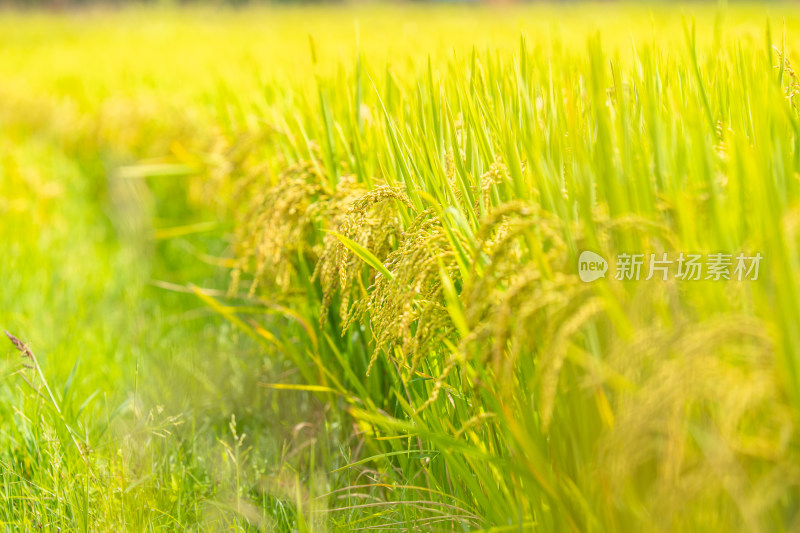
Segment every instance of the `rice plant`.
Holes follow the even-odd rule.
[[[85,499],[64,501],[52,475],[29,465],[40,447],[12,446],[18,466],[3,466],[3,488],[12,495],[16,478],[37,479],[39,506],[8,505],[3,515],[8,523],[92,529],[222,528],[277,530],[793,531],[800,526],[798,318],[800,155],[799,79],[793,68],[794,8],[779,6],[787,21],[778,32],[768,12],[751,6],[677,8],[627,5],[481,9],[360,7],[223,12],[209,24],[206,12],[129,11],[109,16],[121,33],[97,29],[75,48],[49,49],[22,28],[8,29],[16,72],[0,89],[15,105],[0,105],[7,144],[23,144],[32,131],[76,161],[97,193],[75,194],[137,215],[112,218],[109,238],[152,269],[146,280],[125,269],[133,282],[167,288],[141,307],[142,327],[171,332],[155,309],[171,310],[198,327],[176,337],[184,347],[168,363],[146,356],[145,403],[137,380],[115,378],[134,394],[129,413],[105,435],[79,413],[62,415],[46,360],[20,402],[46,402],[48,436],[24,437],[60,458],[66,448]],[[77,90],[67,76],[26,66],[25,59],[73,61],[90,57],[99,65],[128,64],[132,83],[82,68]],[[161,60],[126,53],[125,31],[149,19],[163,22],[135,42]],[[98,477],[119,479],[120,495],[105,499]],[[174,370],[202,391],[184,402]],[[126,442],[119,452],[85,453],[110,438]],[[189,36],[206,37],[197,54],[187,56]],[[158,353],[176,349],[155,339],[143,341]],[[45,19],[39,27],[70,28],[69,21]],[[175,397],[165,414],[157,409],[161,396]],[[200,364],[190,355],[197,349],[210,361]],[[33,354],[18,334],[13,346]],[[136,345],[140,337],[128,332],[124,345]]]
[[[522,37],[516,52],[481,51],[454,57],[438,70],[423,63],[413,75],[379,77],[358,61],[351,77],[316,78],[318,99],[289,113],[300,117],[282,133],[290,140],[275,155],[287,167],[272,184],[257,181],[249,187],[253,208],[238,225],[236,282],[249,276],[251,290],[269,301],[302,299],[308,322],[320,324],[309,372],[324,384],[335,384],[374,452],[363,473],[375,484],[421,485],[419,499],[429,506],[421,516],[443,528],[526,527],[545,530],[716,529],[774,530],[794,528],[798,480],[793,458],[796,439],[795,317],[794,206],[797,200],[795,79],[784,50],[774,48],[768,25],[760,48],[716,36],[709,49],[698,48],[695,23],[687,18],[671,42],[673,55],[650,43],[633,41],[628,54],[606,54],[599,36],[589,36],[584,51],[572,51]],[[760,252],[765,259],[760,278],[751,283],[728,279],[626,281],[610,275],[591,285],[580,281],[577,270],[581,250],[594,250],[607,258],[635,252],[659,255]],[[419,527],[398,511],[384,523]]]

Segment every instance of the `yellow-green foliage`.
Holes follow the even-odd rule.
[[[302,162],[301,171],[287,170],[271,185],[252,184],[253,209],[239,227],[240,269],[267,300],[320,299],[307,310],[325,335],[337,336],[345,360],[333,358],[322,346],[314,358],[320,374],[335,375],[354,397],[352,414],[376,437],[408,436],[411,449],[441,453],[431,464],[392,466],[431,477],[493,526],[517,523],[581,530],[702,528],[764,530],[794,527],[798,481],[794,448],[800,387],[794,353],[796,306],[793,290],[800,274],[793,258],[797,234],[787,228],[798,199],[794,74],[781,52],[745,39],[717,36],[709,46],[698,47],[692,20],[660,44],[639,40],[606,56],[600,38],[590,37],[586,49],[576,50],[540,36],[523,38],[516,52],[482,51],[456,56],[443,67],[426,67],[361,87],[375,72],[357,65],[348,77],[317,77],[314,102],[296,109],[304,118],[286,133],[290,139],[311,139],[277,155]],[[613,258],[619,253],[763,252],[765,269],[757,282],[660,280],[621,282],[611,273],[593,285],[578,280],[577,255],[586,248]],[[351,346],[364,344],[370,355],[366,365],[346,358]],[[382,453],[404,449],[375,440],[373,446]],[[315,270],[320,289],[299,279]],[[328,309],[339,304],[339,321],[327,321]],[[281,290],[266,289],[273,280]]]
[[[800,454],[797,449],[800,414],[800,261],[800,115],[796,107],[798,80],[791,66],[796,11],[787,5],[774,9],[787,17],[787,29],[771,27],[764,9],[747,6],[687,9],[606,5],[516,8],[507,10],[444,8],[328,8],[215,14],[198,10],[181,23],[174,12],[127,11],[114,17],[122,32],[95,29],[89,38],[55,49],[4,20],[15,53],[0,71],[11,79],[0,87],[30,111],[37,96],[47,95],[43,117],[0,102],[4,120],[140,159],[157,156],[161,171],[183,169],[191,205],[211,207],[222,222],[232,221],[230,306],[197,289],[198,295],[261,345],[276,368],[293,367],[268,387],[286,394],[314,393],[340,442],[294,484],[294,512],[284,527],[613,531],[639,530],[790,531],[800,527]],[[764,258],[757,281],[616,280],[613,269],[592,284],[579,281],[577,262],[582,249],[613,259],[618,253],[761,253]],[[76,21],[43,18],[38,28],[76,32]],[[77,120],[75,135],[53,116]],[[29,65],[37,61],[55,65],[52,73]],[[96,70],[74,66],[92,56]],[[131,36],[137,22],[151,33]]]

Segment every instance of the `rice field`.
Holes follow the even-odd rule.
[[[796,531],[800,526],[800,76],[795,70],[800,10],[792,4],[568,4],[503,6],[375,5],[222,8],[158,6],[47,11],[0,11],[0,326],[8,335],[0,377],[0,521],[8,531]]]

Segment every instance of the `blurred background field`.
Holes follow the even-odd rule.
[[[58,11],[0,9],[0,327],[24,340],[38,357],[41,374],[8,343],[0,384],[0,519],[9,530],[430,530],[793,530],[798,524],[796,331],[797,236],[791,225],[797,205],[797,78],[790,64],[800,13],[793,5],[546,4],[504,7],[397,4],[248,7],[94,6]],[[674,287],[645,294],[615,282],[589,296],[564,283],[564,305],[508,330],[508,370],[479,332],[484,316],[457,316],[486,265],[453,265],[457,241],[480,251],[479,233],[492,210],[514,202],[543,209],[566,224],[551,230],[564,240],[602,238],[603,213],[580,217],[578,206],[558,199],[562,188],[617,215],[634,215],[669,228],[686,246],[760,245],[778,263],[750,293],[707,286],[688,296]],[[400,201],[383,206],[405,232],[421,206],[462,209],[441,259],[453,289],[435,288],[446,332],[417,369],[403,368],[400,351],[368,363],[381,326],[369,315],[340,332],[338,274],[311,278],[325,245],[324,234],[261,235],[265,219],[282,231],[341,228],[335,190],[368,195],[380,183],[393,185]],[[458,180],[468,176],[476,192],[493,162],[512,167],[512,153],[522,173],[500,179],[480,211],[464,205]],[[526,236],[507,267],[556,269],[573,256],[575,243],[540,257]],[[539,367],[562,334],[569,338],[561,385],[543,386]],[[381,269],[349,254],[350,289],[370,294]],[[653,245],[657,234],[620,228],[608,246]],[[262,277],[250,298],[229,293],[233,267],[243,270],[243,286]],[[654,386],[682,373],[701,376],[696,386],[662,391]],[[705,343],[709,367],[679,366],[693,355],[694,342]],[[634,371],[619,361],[619,353],[636,348],[649,360]],[[745,338],[738,348],[714,320],[728,318]],[[506,271],[490,299],[491,306],[518,280]],[[280,204],[280,193],[314,214],[310,222]],[[578,322],[587,302],[602,308],[596,321]],[[457,353],[465,370],[437,379]],[[307,197],[280,185],[297,182],[321,192]],[[635,416],[665,421],[653,429]],[[653,396],[637,395],[643,383],[654,388]],[[331,303],[329,323],[318,321]],[[699,333],[682,322],[708,326]],[[453,148],[465,161],[458,171]]]

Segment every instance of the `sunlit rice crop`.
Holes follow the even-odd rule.
[[[756,7],[614,6],[473,8],[329,7],[232,12],[135,10],[27,19],[15,13],[0,21],[0,42],[12,52],[0,64],[1,147],[39,142],[74,159],[94,188],[71,185],[70,198],[93,198],[87,221],[61,217],[138,248],[123,255],[151,266],[156,286],[199,299],[203,309],[180,307],[177,321],[200,321],[181,341],[213,333],[225,340],[216,354],[234,377],[219,386],[213,367],[200,367],[192,354],[169,365],[151,356],[192,429],[159,447],[129,437],[127,450],[74,428],[93,426],[54,393],[42,405],[38,388],[24,401],[56,410],[41,418],[62,440],[12,433],[2,486],[32,507],[2,514],[7,523],[40,523],[52,493],[61,509],[52,520],[65,528],[181,527],[296,530],[791,531],[800,527],[800,360],[800,260],[800,83],[794,69],[795,8],[779,6],[786,23]],[[17,157],[2,159],[0,212],[20,228],[31,194],[19,196],[41,178],[17,170]],[[31,466],[55,440],[86,500],[62,502],[61,478]],[[137,431],[155,419],[141,414],[137,359],[131,413]],[[177,368],[201,385],[198,403],[184,401]],[[608,268],[588,279],[578,262],[585,250]],[[101,497],[106,478],[119,479],[120,504]],[[27,476],[48,492],[16,494],[16,479]],[[680,270],[694,254],[706,261],[698,280]],[[143,306],[130,346],[158,314]],[[643,262],[636,277],[624,265],[639,253]],[[713,258],[728,260],[726,275],[713,274]],[[60,34],[59,46],[47,46],[39,32]],[[739,254],[760,268],[736,271]],[[666,261],[666,271],[648,269],[654,259]],[[16,349],[31,354],[26,343],[12,336]],[[86,37],[71,38],[84,24],[91,28]],[[236,395],[229,383],[247,388],[248,396]],[[203,263],[217,274],[192,274]],[[186,486],[171,471],[182,464]],[[17,327],[33,327],[27,311]],[[196,445],[204,431],[214,444]],[[88,409],[98,420],[109,411]]]
[[[315,345],[309,371],[348,397],[350,415],[361,424],[375,453],[372,481],[409,484],[418,479],[462,504],[465,512],[449,520],[474,527],[511,525],[578,530],[703,528],[764,530],[793,527],[798,482],[795,456],[798,386],[796,370],[796,266],[797,128],[793,71],[767,29],[765,46],[717,37],[708,47],[697,47],[695,23],[688,19],[664,46],[634,39],[625,52],[606,53],[600,37],[590,36],[584,49],[561,48],[537,36],[523,36],[516,51],[474,50],[435,68],[420,61],[416,72],[375,82],[376,72],[356,62],[349,77],[318,77],[308,103],[293,109],[283,131],[289,142],[274,154],[290,168],[305,164],[300,182],[292,169],[250,187],[263,216],[248,214],[240,225],[237,280],[251,277],[262,298],[291,303],[298,299],[328,342]],[[591,285],[577,279],[578,253],[591,249],[610,259],[621,253],[762,253],[763,275],[754,281],[617,280],[612,273]],[[290,253],[271,260],[250,238],[260,232],[263,247]],[[403,450],[433,456],[423,461],[390,458]],[[257,222],[259,216],[279,217],[288,227]],[[266,290],[270,280],[280,280],[284,290]],[[269,202],[289,201],[290,213]],[[316,271],[315,284],[297,279]],[[308,186],[329,192],[309,196]],[[296,208],[302,225],[289,222]]]

